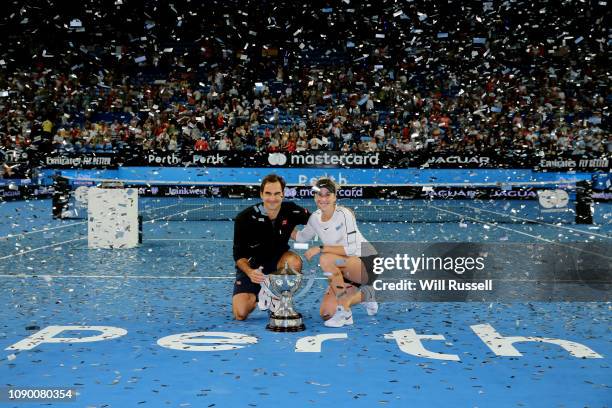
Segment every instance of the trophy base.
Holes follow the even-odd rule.
[[[305,330],[305,326],[303,322],[302,315],[298,313],[297,315],[293,316],[286,316],[280,317],[273,314],[270,317],[268,325],[266,327],[267,330],[275,332],[299,332]]]

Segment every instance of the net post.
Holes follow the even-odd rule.
[[[53,184],[54,190],[52,198],[52,213],[53,219],[64,219],[63,214],[67,211],[69,206],[70,190],[69,180],[66,178],[59,175],[53,176]]]
[[[575,218],[576,224],[593,224],[593,217],[592,208],[593,200],[592,195],[593,189],[593,185],[592,181],[586,180],[576,182],[576,216]]]
[[[142,244],[143,240],[143,217],[142,215],[138,215],[138,244]]]

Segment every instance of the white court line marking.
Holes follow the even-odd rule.
[[[582,252],[601,257],[605,259],[612,260],[612,257],[608,257],[604,255],[574,247],[570,245],[564,244],[560,242],[547,239],[540,236],[533,235],[522,231],[516,230],[496,224],[492,223],[452,211],[448,210],[438,207],[431,205],[435,208],[439,210],[463,217],[464,219],[468,219],[474,221],[491,226],[491,227],[498,228],[510,231],[519,234],[527,236],[549,243],[563,247],[573,249]]]
[[[195,238],[150,238],[148,239],[144,238],[142,242],[153,241],[190,241],[213,242],[233,242],[233,240],[223,239],[225,240],[217,239]],[[369,242],[384,243],[426,243],[422,241],[407,241],[401,240],[403,241],[391,240],[373,240]],[[317,244],[313,246],[318,246]]]
[[[541,237],[515,230],[467,216],[447,210],[439,209],[477,222],[486,224],[496,228],[500,228],[541,240],[550,243],[556,244],[558,245],[603,257],[607,259],[612,259],[599,254],[581,250],[581,249],[566,245],[559,242],[546,239]],[[29,250],[0,257],[0,260],[3,260],[19,256],[60,245],[72,242],[84,240],[87,238],[85,237],[60,242]],[[146,239],[142,242],[155,241],[188,241],[211,242],[234,242],[231,240],[201,239],[183,239],[162,238],[158,239]],[[418,243],[422,244],[425,242],[417,241],[400,241],[386,240],[384,241],[373,241],[371,242],[384,243]]]
[[[79,241],[87,239],[87,237],[83,237],[75,239],[60,242],[20,252],[0,257],[0,260],[4,260],[34,252],[72,242]],[[155,241],[190,241],[213,242],[234,242],[231,240],[201,239],[181,239],[162,238],[158,239],[146,239],[142,242]],[[406,241],[375,241],[378,242],[397,243]]]
[[[156,211],[173,207],[177,207],[181,205],[181,203],[174,203],[176,204],[167,205],[169,206],[153,207],[144,209],[140,212],[146,213],[149,212]],[[151,221],[146,221],[149,222]]]
[[[42,279],[49,278],[54,279],[58,278],[67,279],[79,278],[77,279],[88,278],[115,279],[149,279],[153,280],[158,279],[162,280],[173,279],[200,280],[200,279],[221,280],[234,280],[236,276],[170,276],[138,275],[54,275],[46,274],[34,275],[18,274],[12,275],[4,274],[0,274],[0,278],[38,278]],[[315,277],[316,280],[329,280],[325,277]]]
[[[184,216],[190,213],[190,212],[199,211],[204,207],[200,205],[199,204],[196,208],[179,212],[174,214],[160,216],[156,218],[143,222],[143,224],[148,223],[153,223],[159,220],[166,221],[167,221],[172,217],[180,216]],[[159,207],[156,209],[166,208],[168,207]],[[173,205],[171,206],[177,206],[181,203]],[[152,211],[154,210],[153,208]]]
[[[57,229],[61,229],[66,228],[77,225],[80,225],[85,223],[88,221],[80,221],[82,222],[78,222],[66,225],[59,226],[55,227],[47,228],[40,230],[35,230],[13,235],[11,234],[8,235],[3,237],[0,237],[0,241],[2,239],[14,238],[18,237],[32,234],[37,233],[42,233]]]
[[[36,275],[16,274],[14,275],[0,274],[0,278],[21,279],[82,279],[86,278],[105,279],[133,279],[156,280],[234,280],[236,276],[170,276],[138,275],[56,275],[44,274]],[[575,279],[555,280],[529,279],[483,278],[475,280],[491,280],[497,282],[537,282],[546,283],[579,282],[583,281]],[[597,283],[611,283],[611,281],[605,280],[591,281]],[[323,280],[327,281],[328,277],[315,277],[314,280]],[[409,280],[418,280],[418,278],[409,278]],[[393,279],[397,281],[402,279]]]
[[[86,239],[86,237],[81,237],[83,238],[80,238],[69,240],[40,247],[17,253],[13,253],[13,254],[2,257],[0,257],[0,260],[8,259],[13,257],[20,256],[30,253],[60,245],[72,242],[79,241]]]
[[[562,229],[564,229],[583,234],[596,236],[608,239],[612,239],[612,237],[605,235],[573,228],[561,225],[554,224],[548,223],[542,221],[525,218],[503,213],[471,206],[465,206],[475,210],[488,212],[494,214],[512,218],[513,219],[532,222],[537,223],[541,225],[550,226]]]
[[[497,224],[493,224],[479,219],[467,216],[466,215],[441,208],[434,205],[430,205],[438,210],[461,216],[466,219],[468,219],[494,227],[503,229],[537,239],[546,242],[551,243],[581,251],[580,249],[554,241],[520,231],[501,226]],[[0,258],[0,260],[8,259],[14,257],[23,255],[41,250],[68,243],[87,239],[85,237],[74,239],[61,242],[8,255]],[[144,241],[191,241],[214,242],[233,242],[230,240],[202,239],[184,239],[160,238],[156,239],[147,239]],[[64,226],[54,227],[56,229],[86,223],[87,221],[79,222]],[[146,223],[153,223],[160,219],[166,218],[169,216],[166,216],[143,222]],[[406,243],[406,241],[377,241],[375,242],[388,243],[397,243],[401,242]],[[607,259],[612,259],[599,254],[586,251],[583,252],[601,256]],[[196,210],[188,210],[177,214],[184,214]],[[43,232],[46,230],[42,230],[38,231],[32,231],[24,234],[39,232]],[[163,208],[171,207],[172,205]],[[597,234],[592,234],[595,235],[602,236]]]
[[[143,239],[143,242],[152,241],[192,241],[211,242],[233,242],[233,240],[220,240],[216,239],[194,238],[151,238],[149,239]]]

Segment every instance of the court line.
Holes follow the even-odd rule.
[[[144,238],[142,242],[157,241],[168,241],[173,242],[180,241],[209,242],[233,242],[233,240],[221,239],[192,238],[191,238]],[[454,243],[458,243],[455,241],[437,241],[433,242],[423,241],[389,240],[371,240],[368,242],[375,243],[392,243],[415,244],[435,244]],[[524,244],[524,242],[503,242],[504,245],[513,244]],[[484,242],[478,241],[465,241],[468,243],[482,243]],[[319,245],[314,244],[315,247]],[[289,249],[295,249],[294,247]]]
[[[35,279],[82,279],[86,278],[105,279],[125,279],[164,280],[234,280],[236,276],[174,276],[162,275],[158,276],[152,275],[53,275],[45,274],[37,275],[15,274],[11,275],[7,274],[0,274],[0,278],[22,279],[26,278]],[[496,282],[539,282],[544,283],[585,282],[582,280],[575,279],[553,280],[531,279],[484,278],[474,280],[479,281],[490,280]],[[588,283],[603,283],[610,284],[612,281],[606,280],[593,280]],[[314,280],[323,280],[327,281],[328,277],[315,277]],[[409,280],[418,280],[418,278],[408,279]],[[403,280],[398,278],[393,280]]]
[[[152,241],[192,241],[213,242],[233,242],[233,240],[220,240],[216,239],[196,238],[148,238],[150,239],[143,238],[143,242]]]
[[[608,259],[612,260],[612,258],[604,256],[600,254],[587,251],[554,241],[520,231],[508,228],[481,220],[448,210],[440,209],[441,210],[481,223],[487,224],[495,228],[499,228],[538,239],[542,241],[573,249],[583,252],[588,253]],[[88,237],[82,237],[80,238],[64,241],[12,254],[0,257],[0,260],[3,260],[19,256],[68,243],[84,240]],[[211,242],[233,242],[233,240],[200,239],[171,238],[154,238],[150,239],[146,239],[142,242],[155,241],[188,241]],[[371,242],[384,243],[425,243],[420,241],[400,241],[386,240],[384,241],[373,241]]]
[[[465,206],[475,210],[488,212],[494,214],[512,218],[513,219],[532,222],[533,223],[537,223],[541,225],[556,227],[557,228],[569,230],[575,232],[581,233],[587,235],[591,235],[600,237],[608,239],[612,239],[612,237],[592,232],[589,232],[578,229],[573,228],[555,224],[547,223],[542,221],[525,218],[503,213],[476,207],[470,206]]]
[[[152,279],[150,280],[158,279],[163,280],[174,279],[197,280],[203,279],[218,280],[234,280],[236,276],[174,276],[162,275],[158,276],[152,275],[54,275],[46,274],[36,275],[16,274],[12,275],[6,274],[0,274],[0,278],[39,278],[43,279],[48,278],[54,279],[58,278],[65,279],[80,278],[78,279],[87,278],[114,279]],[[316,280],[327,280],[327,277],[315,277]]]
[[[195,238],[144,238],[142,242],[153,241],[191,241],[214,242],[233,242],[233,240],[225,239],[217,239]],[[403,241],[391,240],[372,240],[369,242],[384,243],[428,243],[421,241],[407,241],[401,240]],[[295,249],[294,247],[289,249]]]
[[[144,213],[161,210],[161,209],[165,209],[173,207],[177,207],[181,205],[181,203],[177,203],[173,204],[165,206],[148,208],[143,209],[141,212]],[[151,221],[146,221],[149,222]]]
[[[203,208],[200,204],[196,208],[183,211],[177,213],[160,216],[143,222],[143,224],[151,223],[155,223],[155,222],[160,220],[168,222],[171,217],[182,216],[189,214],[190,212],[199,211]],[[180,205],[180,203],[176,204],[173,204],[169,206],[163,207],[159,207],[153,208],[146,211],[154,211]]]
[[[80,221],[82,222],[78,222],[66,225],[48,228],[41,230],[37,230],[29,231],[27,232],[14,235],[9,235],[2,237],[0,237],[0,240],[3,239],[15,238],[18,237],[32,234],[37,233],[41,233],[51,231],[51,230],[67,228],[72,226],[79,225],[86,223],[88,222],[86,221]]]
[[[83,237],[75,239],[60,242],[29,250],[0,257],[0,260],[3,260],[19,256],[49,248],[60,245],[86,239],[88,237]],[[189,241],[212,242],[233,242],[233,240],[227,240],[205,239],[195,239],[173,238],[159,238],[157,239],[154,238],[150,239],[146,239],[142,242],[155,241]],[[388,243],[393,243],[406,242],[404,241],[377,241],[375,242]]]
[[[564,244],[560,242],[547,239],[540,236],[533,235],[522,231],[516,230],[496,224],[492,223],[449,210],[432,205],[432,207],[445,212],[455,215],[484,224],[488,225],[495,228],[500,228],[508,231],[527,236],[549,243],[563,247],[575,250],[593,255],[598,256],[605,259],[612,260],[612,257],[608,257],[604,255],[574,247],[569,245]]]
[[[543,241],[565,247],[578,250],[587,253],[592,253],[588,251],[583,251],[577,248],[554,241],[520,231],[494,224],[475,218],[471,217],[433,205],[430,205],[435,209],[463,217],[463,218],[468,219],[494,227],[503,229]],[[0,260],[8,259],[14,257],[23,255],[45,249],[64,244],[86,239],[86,237],[74,239],[48,245],[0,257]],[[144,241],[190,241],[213,242],[234,242],[231,240],[202,239],[167,238],[151,238]],[[78,225],[86,223],[87,220],[63,226],[53,227],[52,229],[66,228],[70,226]],[[52,230],[47,228],[46,230],[32,231],[18,235],[12,236],[13,237]],[[406,243],[406,241],[375,241],[383,243]],[[155,221],[168,217],[166,216],[144,222],[145,223],[154,223]],[[188,210],[177,214],[184,214],[196,210]],[[603,257],[607,259],[612,259],[593,252],[592,254]],[[603,237],[608,238],[599,234],[590,234]],[[485,211],[493,212],[489,210],[477,209]],[[468,206],[470,209],[475,207]],[[163,208],[174,206],[172,205]]]
[[[0,257],[0,260],[8,259],[14,257],[23,255],[41,250],[68,243],[72,242],[79,241],[86,239],[86,237],[82,237],[75,239],[69,240],[40,247],[17,253],[14,253],[6,256]]]

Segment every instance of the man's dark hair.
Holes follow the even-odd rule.
[[[263,193],[265,185],[269,183],[274,183],[279,182],[281,185],[281,189],[284,191],[286,184],[285,180],[282,177],[275,174],[269,174],[262,179],[260,186],[260,192]]]

